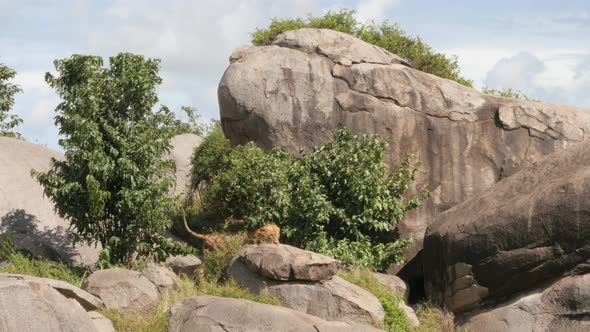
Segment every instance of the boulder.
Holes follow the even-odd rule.
[[[31,175],[31,168],[41,172],[49,169],[51,158],[62,159],[62,154],[42,146],[14,138],[0,137],[0,233],[10,233],[17,250],[27,250],[34,256],[61,261],[75,265],[92,265],[97,261],[100,248],[91,247],[79,244],[74,247],[68,238],[67,230],[70,223],[59,217],[54,208],[54,204],[43,194],[43,189]]]
[[[186,299],[174,305],[169,311],[170,319],[168,330],[170,332],[192,331],[249,332],[249,331],[282,332],[306,331],[313,332],[326,332],[330,331],[339,332],[349,331],[358,332],[383,331],[372,327],[340,322],[329,322],[317,317],[283,307],[258,303],[246,300],[211,296],[200,296]]]
[[[97,310],[103,306],[102,300],[87,292],[64,281],[45,278],[35,277],[27,275],[0,273],[0,281],[25,281],[30,284],[36,283],[46,285],[53,288],[67,298],[77,301],[85,310],[90,311]]]
[[[176,256],[171,256],[165,261],[165,265],[173,270],[173,272],[179,275],[183,274],[189,277],[195,276],[197,270],[202,264],[201,260],[197,257],[193,255],[178,255]]]
[[[106,308],[119,310],[126,313],[133,313],[148,310],[154,307],[159,297],[159,293],[157,287],[149,280],[138,272],[120,268],[100,270],[93,273],[83,282],[82,288],[92,294],[98,297],[103,301]]]
[[[175,184],[172,190],[171,195],[175,196],[184,194],[190,185],[191,166],[191,162],[194,149],[199,146],[202,141],[200,136],[193,134],[181,134],[172,138],[171,142],[172,148],[168,157],[167,158],[174,161],[176,166],[175,173]]]
[[[90,311],[88,313],[97,331],[98,332],[115,332],[115,328],[110,320],[100,313],[96,311]]]
[[[337,273],[340,266],[340,262],[332,258],[319,254],[283,244],[263,244],[263,245],[243,247],[238,254],[251,271],[271,279],[285,281],[292,280],[315,281],[329,280]]]
[[[384,311],[378,299],[367,291],[336,276],[328,280],[312,282],[308,281],[280,281],[267,278],[252,271],[246,264],[241,256],[236,256],[230,262],[226,270],[226,275],[254,294],[264,294],[278,298],[283,306],[322,318],[329,321],[340,321],[378,326],[384,323]]]
[[[469,331],[488,332],[502,331],[507,332],[534,331],[552,331],[556,332],[585,331],[590,331],[590,280],[590,273],[585,275],[567,277],[544,289],[531,292],[503,305],[472,314],[463,321],[461,326]]]
[[[590,130],[590,111],[562,105],[556,105],[485,95],[474,89],[410,68],[394,54],[338,32],[318,29],[301,29],[280,34],[271,45],[237,49],[230,57],[230,64],[221,80],[218,90],[221,122],[225,133],[233,145],[253,141],[262,148],[280,147],[297,154],[300,147],[307,148],[331,140],[334,128],[346,126],[356,133],[377,133],[390,138],[392,142],[386,154],[386,163],[394,166],[408,153],[414,153],[422,163],[415,189],[427,184],[432,188],[431,197],[418,209],[409,213],[398,229],[402,236],[415,235],[415,246],[406,254],[410,258],[420,249],[425,229],[437,215],[498,182],[542,157],[588,137]]]
[[[159,292],[163,295],[178,288],[178,279],[176,275],[169,269],[165,267],[152,263],[151,263],[142,271],[142,275],[145,277],[156,286]]]
[[[101,332],[95,324],[91,316],[77,301],[69,299],[54,288],[44,283],[25,279],[2,278],[0,282],[0,331],[11,332],[31,331],[60,332],[76,332],[80,331]]]
[[[444,304],[455,312],[471,310],[481,305],[500,303],[519,292],[535,289],[569,274],[582,274],[590,272],[590,155],[590,142],[585,141],[546,157],[457,206],[442,213],[428,231],[424,242],[423,257],[425,285],[428,298],[435,303]]]
[[[377,273],[372,273],[377,281],[390,289],[392,293],[401,295],[404,302],[408,302],[409,293],[409,289],[405,282],[400,278],[394,275],[389,274]]]

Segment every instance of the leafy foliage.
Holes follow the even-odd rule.
[[[482,87],[482,92],[489,95],[499,96],[508,98],[525,100],[530,101],[539,101],[539,100],[531,98],[525,94],[521,91],[510,88],[506,89],[495,89],[486,87]]]
[[[212,180],[221,170],[225,168],[226,158],[230,154],[231,150],[230,142],[224,135],[220,124],[216,122],[211,130],[200,145],[194,151],[192,159],[192,164],[191,185],[192,189],[198,191],[202,188],[210,185]]]
[[[299,160],[277,148],[267,153],[252,144],[237,147],[231,151],[207,193],[204,204],[206,210],[221,221],[232,218],[242,220],[248,229],[254,229],[271,222],[278,224],[286,241],[291,244],[338,258],[353,264],[381,270],[393,262],[402,261],[401,251],[410,243],[409,239],[394,241],[387,236],[408,210],[417,206],[424,198],[424,193],[404,201],[403,196],[415,178],[417,170],[414,160],[408,157],[394,171],[389,171],[383,160],[388,143],[378,135],[354,135],[349,129],[339,129],[335,131],[334,142],[317,146],[309,153],[302,152],[302,156]]]
[[[170,226],[169,214],[174,202],[166,196],[172,184],[173,161],[162,161],[161,156],[170,149],[170,139],[175,133],[175,119],[169,109],[163,106],[157,112],[153,109],[158,100],[156,89],[162,80],[158,75],[160,61],[125,52],[110,58],[110,66],[105,68],[101,57],[78,55],[54,62],[58,76],[46,73],[46,81],[63,99],[56,109],[55,122],[64,138],[59,143],[65,150],[65,160],[52,160],[52,168],[46,172],[33,172],[48,197],[53,201],[60,216],[71,221],[75,241],[102,244],[110,263],[127,263],[136,255],[140,257],[151,256],[157,260],[165,259],[169,253],[186,253],[190,249],[162,236]]]
[[[184,134],[188,133],[195,134],[199,136],[204,136],[210,131],[211,131],[214,125],[213,123],[205,123],[201,121],[201,116],[198,112],[198,109],[194,107],[182,106],[181,109],[187,115],[188,121],[184,122],[180,120],[176,120],[176,134]]]
[[[369,269],[353,269],[348,271],[341,271],[339,274],[342,278],[372,293],[380,302],[385,312],[384,325],[383,327],[385,331],[398,332],[409,332],[413,330],[404,311],[401,307],[403,301],[400,294],[394,294],[389,288],[378,281]]]
[[[257,45],[270,45],[278,35],[286,31],[304,28],[321,28],[330,29],[350,34],[368,43],[381,47],[404,58],[416,69],[448,79],[456,81],[461,84],[471,87],[473,82],[462,77],[460,73],[458,61],[456,56],[449,56],[435,51],[420,38],[407,35],[397,24],[386,21],[379,24],[374,22],[364,23],[359,22],[354,16],[354,11],[349,9],[342,9],[338,11],[330,11],[321,17],[310,16],[305,19],[298,18],[292,19],[273,19],[267,29],[258,28],[252,35],[252,44]]]
[[[0,136],[17,137],[21,137],[18,133],[11,131],[17,126],[22,123],[22,119],[14,114],[9,114],[10,111],[14,104],[14,95],[22,91],[17,85],[10,83],[10,80],[14,78],[16,74],[16,72],[10,68],[0,63]]]

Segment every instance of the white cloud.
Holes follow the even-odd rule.
[[[373,20],[378,22],[386,18],[391,10],[399,5],[400,1],[398,0],[360,0],[357,5],[356,10],[357,14],[357,18],[362,21],[368,21]]]
[[[510,57],[503,58],[494,65],[492,69],[488,73],[485,82],[487,86],[500,89],[513,88],[519,89],[525,91],[533,89],[534,82],[537,76],[546,70],[545,63],[532,54],[526,52],[522,52]]]

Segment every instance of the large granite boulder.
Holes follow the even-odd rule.
[[[183,301],[174,305],[169,311],[170,319],[168,331],[173,332],[189,331],[250,332],[260,331],[271,332],[293,332],[297,331],[306,332],[326,332],[330,331],[339,332],[360,332],[383,331],[372,327],[341,322],[329,322],[317,317],[283,307],[258,303],[246,300],[211,296],[197,296]]]
[[[17,249],[27,251],[36,256],[62,261],[76,265],[92,265],[97,261],[99,252],[98,248],[81,245],[73,246],[67,236],[68,222],[58,216],[54,209],[54,204],[43,194],[43,190],[36,180],[31,177],[31,169],[45,171],[49,169],[51,158],[62,159],[64,155],[45,147],[14,138],[0,137],[0,233],[10,233]]]
[[[191,164],[192,156],[195,148],[199,146],[202,141],[200,136],[193,134],[182,134],[173,137],[171,141],[172,147],[168,158],[174,161],[176,167],[174,177],[175,175],[175,183],[173,188],[171,194],[175,196],[184,194],[190,186]]]
[[[109,320],[95,311],[97,305],[101,304],[100,300],[85,292],[73,286],[60,281],[21,275],[0,274],[0,331],[13,332],[19,332],[24,331],[28,332],[39,331],[55,332],[70,331],[109,332],[114,331],[112,324]]]
[[[447,306],[455,312],[469,310],[482,305],[501,303],[518,292],[534,289],[567,275],[590,273],[590,141],[585,141],[551,155],[505,179],[486,191],[441,214],[427,232],[422,253],[426,291],[430,300]]]
[[[116,309],[122,312],[130,314],[147,311],[154,308],[159,298],[159,292],[157,287],[148,279],[138,272],[120,268],[111,269],[99,270],[93,273],[83,282],[82,289],[98,297],[103,301],[106,308],[112,309]]]
[[[508,332],[533,331],[574,332],[590,331],[590,281],[590,273],[582,276],[573,276],[562,279],[544,290],[538,290],[522,296],[507,304],[473,314],[463,320],[461,326],[468,331],[489,332],[503,331]]]
[[[261,245],[260,251],[253,247],[247,247],[243,249],[231,260],[226,269],[226,277],[235,281],[242,287],[255,294],[265,294],[278,298],[283,306],[331,321],[340,321],[378,326],[383,324],[384,311],[379,301],[371,293],[336,276],[337,268],[334,270],[330,262],[337,262],[332,259],[321,255],[303,250],[297,249],[298,256],[285,255],[281,257],[295,259],[298,264],[287,264],[284,259],[278,259],[273,253],[286,253],[293,254],[296,248],[284,245]],[[260,264],[252,264],[252,252],[265,253],[264,256],[253,255]],[[300,272],[313,267],[314,273],[294,273],[295,269]],[[318,273],[322,267],[324,261],[324,269],[331,272],[328,277],[326,273]],[[268,273],[268,271],[292,271],[289,273]],[[311,275],[318,276],[325,276],[324,278],[312,280]],[[302,275],[303,279],[297,279],[296,275]],[[267,249],[275,247],[275,251]],[[280,246],[287,250],[279,250]],[[270,262],[274,262],[278,265],[274,266]]]
[[[222,126],[227,137],[236,145],[252,141],[264,148],[282,147],[296,154],[300,147],[306,148],[331,140],[334,128],[345,126],[357,133],[377,133],[392,138],[385,160],[391,165],[396,164],[408,153],[414,153],[423,164],[416,188],[429,184],[433,194],[419,209],[410,213],[399,229],[401,236],[414,235],[417,240],[409,258],[419,249],[425,229],[435,216],[544,156],[588,137],[590,130],[590,111],[561,105],[555,105],[490,96],[448,80],[412,69],[395,55],[343,33],[318,29],[301,29],[280,34],[272,45],[237,49],[230,57],[230,63],[219,85],[218,93]]]
[[[161,295],[166,294],[178,289],[178,278],[176,274],[170,269],[160,265],[152,263],[149,263],[147,267],[140,273],[156,286]]]

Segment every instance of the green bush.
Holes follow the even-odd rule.
[[[237,147],[231,151],[207,193],[204,202],[204,210],[220,223],[230,218],[242,220],[247,229],[254,229],[271,222],[280,225],[284,242],[341,259],[351,264],[370,267],[374,269],[383,269],[391,263],[398,263],[402,260],[401,251],[411,242],[407,239],[394,242],[385,238],[409,209],[415,208],[425,197],[421,194],[404,200],[403,195],[415,178],[417,169],[413,159],[407,158],[391,172],[384,163],[384,153],[388,143],[378,135],[353,135],[349,129],[336,129],[333,143],[321,144],[308,153],[302,152],[302,157],[298,159],[279,149],[274,149],[267,153],[252,144]]]
[[[354,11],[349,9],[344,9],[335,12],[331,10],[321,17],[310,16],[305,19],[298,18],[294,19],[272,19],[269,28],[258,28],[252,35],[252,45],[270,45],[278,35],[286,31],[304,28],[325,28],[347,33],[374,45],[379,46],[407,60],[414,68],[443,78],[450,79],[467,86],[472,87],[473,82],[461,76],[457,56],[449,56],[435,51],[427,44],[418,37],[409,36],[397,25],[385,21],[380,24],[374,22],[366,23],[358,22],[354,15]]]
[[[213,178],[218,174],[220,170],[225,168],[224,164],[227,157],[231,151],[230,141],[225,137],[219,122],[217,122],[201,143],[195,150],[192,157],[192,163],[191,186],[194,191],[199,191],[210,185]]]
[[[16,72],[10,68],[0,63],[0,136],[15,137],[20,137],[20,134],[11,131],[22,122],[21,118],[14,114],[9,114],[10,111],[14,104],[14,95],[22,91],[17,85],[10,83],[10,80],[14,78],[16,74]]]
[[[482,87],[482,92],[489,95],[499,96],[508,98],[525,100],[530,101],[540,101],[538,100],[530,97],[525,94],[521,91],[514,89],[510,88],[506,89],[495,89],[486,87]]]
[[[102,57],[78,55],[55,61],[57,76],[47,73],[46,80],[63,100],[57,107],[55,120],[63,137],[58,143],[65,151],[65,158],[61,160],[52,159],[52,168],[46,172],[32,172],[44,189],[44,193],[55,203],[58,214],[71,222],[74,240],[92,244],[100,243],[104,249],[103,256],[114,264],[120,263],[127,264],[134,258],[149,257],[160,261],[172,254],[189,253],[191,249],[163,236],[171,225],[170,215],[175,203],[167,196],[173,182],[174,163],[169,160],[162,160],[162,155],[171,150],[170,140],[176,133],[176,123],[173,113],[166,107],[154,108],[158,101],[156,90],[162,80],[158,75],[160,64],[158,59],[147,59],[140,55],[122,53],[110,58],[110,67],[103,67]]]

